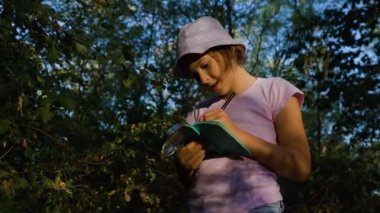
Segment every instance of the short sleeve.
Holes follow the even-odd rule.
[[[273,120],[282,109],[292,96],[296,97],[301,109],[304,99],[304,93],[299,89],[288,81],[284,79],[277,77],[278,78],[273,78],[272,84],[271,85],[269,94],[269,98],[272,114],[272,115]]]

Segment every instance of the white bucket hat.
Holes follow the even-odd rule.
[[[183,78],[191,78],[185,71],[180,69],[179,64],[179,60],[184,56],[191,53],[198,54],[202,54],[214,47],[228,45],[240,45],[244,46],[242,43],[234,39],[226,32],[221,24],[215,19],[209,16],[205,16],[183,26],[180,30],[177,39],[177,58],[175,66],[173,72],[176,77]]]

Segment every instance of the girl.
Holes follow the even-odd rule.
[[[215,96],[201,102],[187,118],[187,122],[191,123],[195,121],[218,121],[223,123],[235,137],[241,141],[252,153],[252,157],[227,155],[221,156],[209,151],[205,143],[201,141],[192,141],[177,152],[177,160],[191,185],[188,203],[191,212],[279,212],[283,211],[282,197],[277,181],[276,174],[297,181],[304,181],[309,177],[311,164],[308,142],[304,129],[300,110],[303,100],[303,93],[289,82],[281,78],[258,78],[248,73],[243,66],[245,53],[244,45],[230,37],[218,21],[211,17],[202,17],[184,26],[178,34],[177,43],[177,62],[173,70],[175,77],[196,79],[199,84],[212,90]],[[227,97],[233,97],[225,110],[220,107],[226,102]]]

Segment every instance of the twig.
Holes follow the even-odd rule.
[[[4,158],[14,147],[13,145],[12,147],[9,147],[11,148],[7,150],[0,158],[0,160]]]
[[[63,143],[57,138],[56,138],[43,130],[33,126],[29,125],[30,128],[39,132],[43,134],[54,141],[54,142],[63,147],[67,146]]]

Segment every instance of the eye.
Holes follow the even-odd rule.
[[[204,63],[199,66],[203,69],[207,69],[208,67],[208,63]]]

